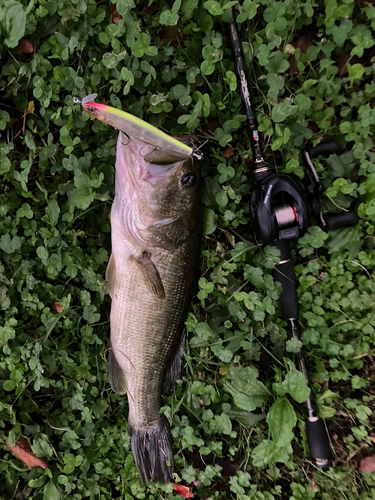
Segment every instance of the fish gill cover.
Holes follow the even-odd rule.
[[[350,146],[341,154],[312,160],[325,189],[324,211],[356,209],[361,220],[356,226],[326,233],[314,225],[293,249],[298,279],[302,342],[321,417],[326,417],[334,456],[334,467],[323,474],[308,461],[302,403],[307,391],[292,362],[286,361],[301,345],[288,338],[278,305],[279,288],[271,279],[278,256],[273,248],[260,246],[253,238],[249,218],[251,154],[224,10],[235,2],[185,0],[166,3],[125,0],[100,4],[93,0],[41,2],[0,1],[1,92],[0,123],[0,415],[1,425],[0,498],[47,500],[95,498],[173,499],[178,490],[187,497],[225,499],[372,499],[375,483],[361,461],[374,455],[374,262],[375,199],[374,184],[374,7],[372,2],[331,0],[313,2],[261,0],[241,2],[236,16],[263,146],[268,162],[276,161],[280,172],[304,175],[300,154],[308,140],[315,145],[329,134],[341,134]],[[116,132],[100,121],[92,121],[73,100],[97,93],[96,101],[137,116],[171,136],[194,135],[204,144],[202,161],[204,221],[199,283],[187,322],[187,341],[180,378],[174,391],[163,397],[161,411],[171,426],[176,486],[142,486],[130,447],[127,398],[111,392],[107,372],[110,300],[104,275],[111,251],[109,215],[114,196]]]

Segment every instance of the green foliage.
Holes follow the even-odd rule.
[[[301,152],[308,141],[314,145],[332,134],[341,134],[352,149],[312,161],[324,186],[323,211],[335,213],[357,208],[360,224],[327,232],[313,225],[293,248],[299,290],[301,342],[288,337],[278,304],[281,287],[273,281],[272,272],[280,257],[277,249],[256,243],[249,230],[251,178],[248,168],[251,153],[233,55],[227,33],[227,8],[238,2],[183,0],[170,2],[69,0],[51,1],[0,0],[1,95],[0,126],[0,478],[0,499],[27,498],[38,500],[101,498],[175,499],[171,486],[145,488],[140,484],[127,433],[127,401],[109,390],[106,356],[109,336],[109,302],[104,273],[110,252],[110,208],[114,193],[116,130],[83,114],[73,100],[94,93],[114,107],[125,110],[176,136],[194,133],[203,145],[202,192],[204,211],[201,276],[187,323],[188,339],[181,377],[174,393],[164,396],[162,410],[171,423],[177,480],[194,486],[197,498],[363,500],[374,498],[375,480],[358,472],[357,457],[371,454],[374,400],[370,385],[374,375],[371,363],[375,346],[374,286],[375,270],[375,158],[372,138],[375,134],[373,41],[375,7],[346,0],[305,1],[243,0],[236,14],[263,147],[271,163],[274,150],[278,171],[303,177]],[[329,419],[337,467],[323,473],[309,466],[304,424],[304,404],[311,391],[292,361],[302,344],[320,415]],[[47,459],[50,469],[28,469],[5,447],[6,438],[13,447],[20,436],[27,437],[34,455]],[[197,447],[208,465],[199,469],[188,454]],[[241,466],[230,479],[224,475],[226,460]],[[29,41],[36,50],[22,53],[22,44]]]
[[[17,1],[3,1],[0,4],[0,26],[1,34],[7,47],[14,48],[25,34],[26,20],[26,14],[21,3]]]
[[[246,410],[251,411],[263,405],[264,402],[269,393],[266,387],[258,379],[258,371],[254,368],[250,367],[246,368],[238,367],[231,367],[228,374],[230,381],[224,384],[224,388],[232,395],[235,404],[240,408]]]

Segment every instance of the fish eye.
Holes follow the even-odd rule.
[[[197,180],[195,175],[194,174],[189,172],[190,173],[186,173],[182,176],[180,181],[182,186],[185,187],[191,187],[195,185]]]

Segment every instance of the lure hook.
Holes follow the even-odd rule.
[[[95,100],[98,95],[97,93],[93,93],[95,94],[90,94],[86,96],[81,100],[79,98],[75,97],[73,99],[74,104],[77,104],[84,105]]]

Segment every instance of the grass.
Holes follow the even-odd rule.
[[[249,140],[229,41],[224,1],[137,2],[118,0],[115,4],[90,0],[30,3],[13,0],[0,5],[1,78],[0,145],[0,419],[0,499],[175,499],[171,486],[142,488],[129,446],[126,399],[111,392],[108,382],[106,356],[108,345],[110,303],[104,277],[110,250],[109,212],[114,193],[115,130],[84,115],[72,99],[98,92],[98,100],[131,113],[176,136],[193,132],[204,145],[202,165],[205,234],[202,242],[201,277],[187,322],[188,339],[181,378],[173,394],[165,396],[163,410],[172,424],[177,481],[192,487],[197,498],[271,500],[275,499],[368,500],[375,495],[373,475],[359,472],[361,459],[374,454],[374,276],[375,258],[374,123],[374,8],[372,3],[330,0],[314,2],[260,0],[241,2],[238,20],[247,70],[267,161],[279,171],[303,177],[301,154],[307,143],[315,145],[332,134],[342,136],[348,144],[344,153],[313,161],[324,186],[324,211],[333,213],[355,208],[361,220],[354,227],[324,233],[314,224],[292,249],[299,283],[300,320],[307,367],[321,416],[326,418],[335,462],[328,471],[318,471],[308,458],[304,424],[304,406],[294,394],[284,390],[295,373],[293,359],[296,346],[287,339],[286,326],[278,306],[279,287],[271,277],[278,253],[254,240],[248,207],[252,188]],[[35,455],[48,461],[49,469],[28,468],[4,445],[6,440],[13,446],[21,435],[27,438]],[[290,419],[272,420],[278,405],[288,408]]]

